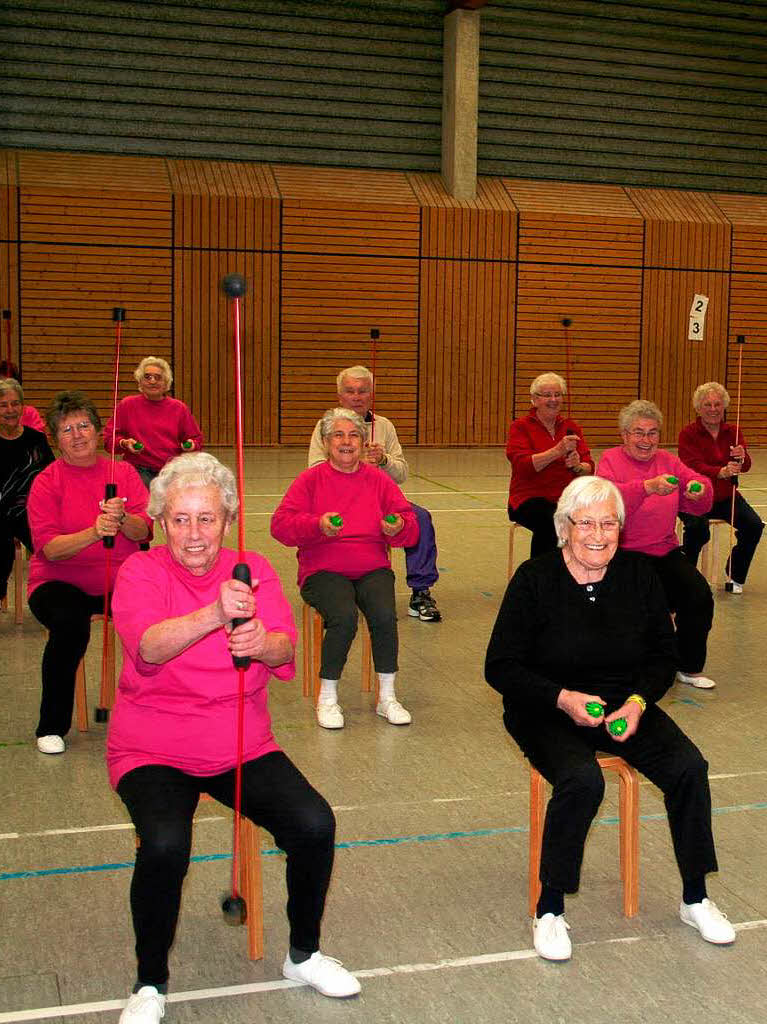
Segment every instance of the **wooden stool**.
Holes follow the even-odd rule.
[[[240,817],[240,867],[239,890],[246,903],[247,912],[246,916],[248,956],[249,960],[259,960],[263,958],[263,889],[260,855],[260,835],[258,827],[244,815]],[[209,801],[213,799],[208,793],[201,793],[200,801]],[[140,838],[136,836],[136,848],[140,847]]]
[[[618,773],[619,785],[619,832],[620,872],[623,883],[623,915],[628,918],[636,915],[638,910],[638,847],[639,825],[639,774],[620,757],[601,755],[596,759],[602,771],[610,770]],[[544,777],[530,764],[529,889],[529,914],[534,916],[541,889],[539,877],[544,816]]]
[[[96,709],[96,721],[100,722],[108,720],[108,711],[114,703],[115,685],[115,633],[111,618],[108,623],[108,654],[106,664],[106,671],[102,673],[100,696],[101,707]],[[75,714],[77,729],[81,732],[88,731],[87,683],[84,657],[78,665],[75,680]],[[91,617],[91,626],[95,623],[103,623],[103,614],[98,614]]]
[[[14,610],[14,623],[17,625],[22,624],[23,620],[23,548],[18,539],[14,538],[15,551],[13,572],[15,605]],[[8,610],[8,600],[7,595],[2,600],[1,604],[3,612]]]
[[[508,555],[507,580],[512,578],[514,567],[514,550],[515,534],[518,529],[527,529],[514,521],[510,521],[510,527],[508,547]]]
[[[730,524],[728,520],[717,518],[709,519],[710,538],[701,551],[701,571],[712,589],[717,589],[717,578],[720,572],[720,531],[718,527],[725,526],[729,532]]]
[[[302,611],[303,684],[303,697],[311,696],[315,707],[318,700],[320,685],[321,646],[323,635],[323,621],[321,616],[309,603],[304,603]],[[360,614],[359,618],[362,647],[362,674],[361,691],[369,694],[373,688],[372,680],[375,674],[375,699],[378,703],[378,680],[373,667],[370,635],[364,615]]]

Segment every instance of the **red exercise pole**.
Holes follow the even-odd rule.
[[[731,511],[729,537],[728,578],[725,583],[725,590],[733,593],[733,585],[731,560],[734,543],[735,498],[738,487],[739,480],[737,476],[729,478],[733,484],[731,503]],[[736,417],[735,444],[738,444],[741,403],[742,359],[743,349],[746,339],[744,335],[737,335],[738,351],[738,371]]]
[[[106,536],[102,539],[105,550],[105,571],[101,681],[99,702],[94,715],[96,722],[107,722],[110,708],[114,694],[108,692],[107,680],[111,646],[109,625],[111,578],[112,572],[111,557],[115,542],[115,536]],[[105,500],[116,497],[117,491],[115,480],[115,446],[122,326],[126,318],[125,308],[115,307],[112,312],[115,334],[113,393],[112,416],[112,451],[110,459],[109,481],[105,486]]]
[[[373,378],[373,388],[371,400],[371,444],[375,443],[375,397],[377,384],[376,369],[377,343],[380,337],[380,331],[375,328],[370,329],[371,347],[371,371]]]
[[[567,387],[566,398],[566,415],[568,419],[571,417],[571,373],[570,348],[569,329],[572,323],[571,318],[565,317],[560,320],[563,328],[565,345],[565,355],[566,383]]]
[[[11,309],[2,309],[2,316],[6,340],[6,358],[10,374],[10,366],[12,362],[11,339]]]
[[[239,507],[238,524],[238,562],[233,569],[233,577],[252,586],[250,568],[245,559],[244,528],[244,482],[240,326],[240,300],[246,290],[246,282],[242,275],[234,273],[226,276],[221,283],[222,290],[232,302],[233,361],[234,365],[237,486]],[[244,898],[239,894],[241,805],[244,714],[245,671],[250,665],[251,657],[233,657],[233,662],[238,674],[237,731],[237,744],[235,772],[232,879],[231,894],[222,901],[222,909],[226,922],[233,925],[246,923],[247,908]],[[243,624],[247,619],[237,618],[232,620],[233,629]]]

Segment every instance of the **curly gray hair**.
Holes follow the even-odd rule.
[[[530,392],[531,396],[536,396],[542,387],[552,386],[558,388],[564,396],[567,392],[567,388],[565,380],[559,375],[553,372],[546,372],[537,376],[532,382],[530,386]]]
[[[22,404],[24,403],[24,396],[22,387],[18,380],[10,377],[0,379],[0,395],[1,395],[8,391],[15,391],[17,394]]]
[[[625,506],[619,490],[611,481],[595,476],[577,477],[566,486],[559,499],[553,518],[559,547],[564,547],[570,536],[571,520],[578,513],[597,503],[612,501],[615,505],[617,518],[622,529],[625,521]]]
[[[151,482],[150,495],[147,512],[154,521],[161,518],[167,506],[169,492],[188,487],[203,487],[214,485],[220,490],[222,505],[232,520],[236,519],[238,504],[236,481],[232,471],[208,452],[184,453],[169,461]]]
[[[725,411],[730,406],[730,396],[727,390],[718,382],[711,381],[702,384],[696,388],[693,397],[693,405],[697,413],[700,412],[701,406],[707,394],[713,391],[722,400]]]
[[[167,389],[171,387],[173,382],[173,375],[170,366],[166,360],[160,357],[148,356],[141,360],[138,366],[134,372],[134,377],[140,386],[145,372],[148,366],[156,366],[162,371]]]
[[[359,430],[361,438],[364,442],[366,435],[365,423],[360,415],[352,410],[336,407],[325,412],[320,421],[320,435],[323,442],[329,437],[332,432],[334,423],[339,419],[343,419],[349,421]]]
[[[635,419],[651,419],[656,421],[660,430],[663,424],[663,416],[657,405],[648,400],[638,399],[628,404],[620,410],[618,419],[619,429],[621,433],[630,429],[632,424]]]

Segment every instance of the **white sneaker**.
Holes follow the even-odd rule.
[[[325,729],[340,729],[344,727],[344,718],[341,707],[336,703],[327,703],[321,702],[317,704],[316,713],[318,724]]]
[[[386,719],[390,724],[397,725],[406,725],[411,723],[412,719],[411,714],[403,706],[400,702],[395,699],[390,699],[379,702],[376,707],[376,714]]]
[[[735,594],[743,594],[744,585],[731,580],[731,585],[728,589],[728,592]]]
[[[556,915],[548,913],[541,918],[533,917],[533,934],[534,948],[540,957],[548,960],[557,961],[569,960],[572,955],[572,943],[567,933],[570,927],[563,915]]]
[[[157,1024],[164,1017],[166,997],[158,992],[154,986],[145,985],[141,987],[138,992],[131,995],[119,1019],[119,1024]]]
[[[62,737],[57,735],[46,735],[37,738],[36,742],[38,751],[42,753],[50,755],[61,754],[65,751],[65,743]]]
[[[343,967],[341,962],[316,950],[309,959],[299,964],[293,963],[288,954],[283,965],[282,972],[285,978],[311,986],[324,995],[336,998],[344,998],[358,994],[362,987],[356,977]]]
[[[677,670],[677,679],[682,682],[701,689],[713,689],[716,685],[715,681],[708,677],[702,674],[690,674]]]
[[[717,944],[730,944],[735,941],[736,935],[734,928],[727,918],[710,899],[704,898],[702,902],[690,905],[684,903],[680,903],[680,918],[684,923],[696,928],[707,942]]]

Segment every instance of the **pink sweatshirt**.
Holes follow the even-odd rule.
[[[183,453],[182,442],[189,439],[195,442],[194,451],[202,450],[204,439],[199,427],[187,406],[182,401],[166,396],[159,401],[153,401],[140,394],[122,398],[117,407],[115,445],[115,454],[121,454],[126,462],[158,471],[172,458]],[[111,416],[103,431],[104,450],[112,452],[113,420]],[[136,454],[120,446],[121,440],[131,438],[144,444],[144,449]]]
[[[22,426],[28,426],[45,434],[46,432],[46,426],[41,416],[35,407],[28,405],[24,405],[23,408],[20,422]]]
[[[620,547],[659,557],[664,555],[679,546],[675,527],[679,512],[703,516],[712,506],[713,492],[710,480],[703,475],[694,473],[676,455],[659,448],[649,462],[633,459],[622,445],[605,451],[599,461],[597,475],[610,480],[618,486],[625,504],[626,520],[620,539]],[[660,475],[673,475],[679,479],[678,488],[668,495],[647,494],[644,488],[644,481]],[[702,495],[696,502],[684,494],[688,483],[695,479],[705,487]]]
[[[160,546],[129,558],[118,573],[112,605],[116,628],[124,648],[123,666],[107,739],[107,762],[111,786],[115,787],[124,773],[146,764],[164,764],[198,776],[218,774],[235,767],[238,677],[228,650],[224,628],[216,629],[161,666],[146,663],[139,654],[140,641],[149,627],[170,618],[181,617],[215,601],[223,581],[231,577],[238,553],[223,548],[214,567],[202,576],[194,576],[173,559],[167,547]],[[248,761],[280,749],[273,738],[267,704],[267,684],[271,675],[289,681],[295,674],[294,659],[274,669],[254,660],[245,673],[244,759]],[[296,632],[290,607],[283,595],[279,579],[265,557],[249,552],[245,557],[251,569],[257,607],[256,614],[268,631],[284,632],[295,645]]]
[[[76,533],[93,525],[99,513],[99,503],[105,496],[105,485],[110,481],[110,461],[100,456],[94,466],[77,468],[59,458],[36,477],[32,485],[27,505],[27,511],[35,552],[30,561],[28,587],[28,596],[43,583],[52,581],[67,582],[94,596],[104,594],[106,550],[101,540],[95,541],[70,558],[53,561],[48,560],[41,551],[56,536]],[[118,496],[126,499],[126,512],[142,516],[148,524],[151,538],[152,522],[146,514],[148,493],[135,469],[125,463],[115,462],[114,470]],[[112,580],[124,559],[138,550],[138,542],[130,541],[120,532],[111,553]]]
[[[352,474],[341,472],[326,462],[303,471],[290,486],[271,520],[271,535],[285,545],[298,547],[298,586],[302,586],[307,577],[321,570],[334,572],[356,580],[376,569],[390,567],[389,546],[410,547],[418,541],[419,527],[411,506],[395,483],[376,467],[362,462]],[[328,512],[341,514],[344,525],[336,538],[329,538],[320,531],[319,518]],[[388,513],[398,513],[406,524],[394,538],[384,535],[380,520]]]

